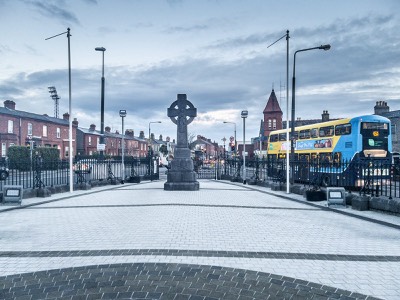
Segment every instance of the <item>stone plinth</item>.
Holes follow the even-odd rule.
[[[185,190],[192,191],[199,190],[199,182],[196,180],[197,176],[194,170],[193,160],[191,158],[189,149],[181,148],[175,148],[175,156],[170,165],[170,168],[167,175],[167,181],[164,185],[164,190]]]

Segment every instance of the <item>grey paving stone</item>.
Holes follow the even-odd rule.
[[[125,280],[132,274],[131,270],[141,270],[145,275],[158,266],[158,272],[168,269],[168,264],[150,264],[148,270],[146,264],[124,264],[128,272],[124,273],[130,275],[117,274],[114,270],[112,265],[108,265],[109,270],[105,267],[93,266],[81,270],[89,273],[93,270],[94,277],[82,279],[82,286],[75,278],[70,284],[55,272],[53,277],[60,280],[54,282],[55,286],[47,288],[29,289],[18,288],[18,295],[2,290],[1,294],[4,299],[9,299],[26,296],[42,298],[54,298],[79,296],[77,294],[82,289],[75,289],[74,286],[83,287],[88,299],[94,299],[98,297],[105,299],[129,297],[134,298],[142,298],[169,299],[188,299],[192,296],[207,298],[234,298],[259,297],[280,296],[285,298],[297,296],[327,297],[327,290],[333,297],[337,295],[351,299],[366,298],[367,296],[343,290],[343,291],[309,282],[294,283],[296,279],[258,272],[257,278],[264,281],[250,281],[256,285],[246,283],[246,270],[225,268],[213,268],[191,265],[180,265],[181,276],[170,276],[169,281],[160,282],[156,281],[150,282],[146,281],[149,275],[142,276],[138,273],[139,280]],[[212,274],[216,269],[226,274],[234,275],[238,281],[234,282],[221,280],[220,275]],[[25,283],[25,277],[32,278],[32,274],[20,274]],[[220,278],[212,280],[220,284],[210,284],[208,278]],[[0,283],[11,279],[5,277],[0,277]],[[114,289],[123,287],[129,289],[122,292]],[[203,284],[198,281],[203,279],[206,274],[206,280]],[[76,270],[75,276],[80,277],[79,270]],[[41,273],[42,276],[47,276],[52,273]],[[66,274],[72,270],[67,269],[62,274]],[[147,289],[152,289],[151,293]]]

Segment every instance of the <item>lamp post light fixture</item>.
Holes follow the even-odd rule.
[[[247,110],[243,110],[241,113],[241,116],[243,120],[243,184],[246,184],[246,165],[245,158],[246,154],[245,145],[245,119],[246,119],[248,115],[248,111]]]
[[[234,124],[234,137],[235,141],[234,148],[234,153],[236,156],[237,150],[237,146],[236,131],[236,123],[234,122],[223,121],[223,123],[228,124],[226,123],[233,124]]]
[[[100,127],[101,131],[100,132],[101,134],[100,139],[101,149],[104,149],[104,91],[105,87],[104,68],[104,52],[107,50],[103,47],[96,47],[95,50],[97,51],[101,51],[102,53],[102,68],[101,87],[101,122]],[[103,159],[104,157],[104,150],[100,150],[100,158]]]
[[[121,183],[124,183],[125,173],[124,157],[125,147],[125,142],[124,138],[125,134],[124,129],[124,118],[125,118],[127,114],[126,110],[121,110],[120,109],[119,114],[122,120],[122,142],[121,147],[122,165],[122,170]]]
[[[292,160],[294,160],[295,144],[295,73],[296,55],[297,53],[306,51],[315,50],[317,49],[326,51],[330,49],[332,47],[328,44],[324,45],[323,45],[316,47],[302,49],[295,51],[294,55],[293,66],[292,90],[292,98],[291,125],[291,154]],[[293,169],[292,167],[292,172],[291,181],[292,185],[294,182],[294,178]]]
[[[68,67],[69,73],[68,71],[69,83],[69,149],[68,153],[69,157],[69,190],[71,194],[73,191],[73,147],[72,138],[73,140],[72,133],[72,115],[71,84],[71,60],[70,39],[71,35],[70,32],[70,28],[67,28],[67,31],[56,35],[45,39],[46,40],[48,40],[61,35],[66,34],[67,34],[68,42]]]

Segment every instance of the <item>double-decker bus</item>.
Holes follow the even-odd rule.
[[[390,166],[392,158],[392,141],[390,120],[384,117],[376,115],[367,115],[351,118],[341,119],[296,127],[294,135],[295,155],[292,167],[295,180],[305,182],[310,182],[327,186],[332,185],[337,185],[349,187],[362,187],[372,183],[381,185],[385,184],[390,175]],[[290,142],[286,141],[286,129],[271,132],[268,143],[268,158],[274,161],[286,158],[286,149],[290,146]],[[289,139],[292,140],[292,134]]]

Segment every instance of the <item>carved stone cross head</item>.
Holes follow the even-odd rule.
[[[168,115],[174,124],[178,125],[178,127],[183,125],[187,125],[190,124],[197,115],[197,110],[190,101],[187,100],[187,98],[186,94],[178,94],[178,99],[172,103],[170,107],[168,109]]]

